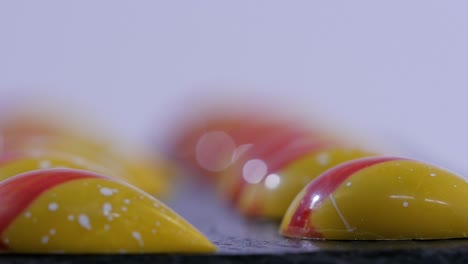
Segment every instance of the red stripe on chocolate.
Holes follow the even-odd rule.
[[[337,166],[325,172],[306,186],[306,192],[294,214],[284,234],[296,237],[324,237],[319,233],[318,233],[309,221],[311,215],[316,207],[322,203],[326,199],[348,178],[358,171],[377,164],[389,161],[398,160],[402,160],[402,158],[392,157],[373,157],[369,158],[364,158],[347,162]],[[312,200],[314,203],[314,208],[310,208]]]
[[[228,195],[232,202],[237,203],[244,188],[247,183],[244,178],[243,173],[243,169],[245,165],[249,160],[258,159],[263,161],[267,164],[267,158],[274,153],[283,149],[291,142],[307,135],[307,131],[287,130],[280,130],[262,139],[262,141],[255,144],[245,153],[243,158],[240,158],[236,165],[234,166],[234,170],[230,173],[229,177],[236,177],[237,181],[233,189],[233,192]],[[271,173],[269,169],[267,175]]]
[[[332,142],[319,141],[317,142],[305,142],[302,144],[289,147],[283,150],[279,151],[267,159],[267,163],[270,173],[273,173],[281,170],[286,167],[293,162],[307,155],[329,147],[335,144]]]
[[[44,192],[60,184],[74,180],[89,178],[105,178],[96,174],[80,170],[66,169],[49,169],[47,170],[38,170],[25,173],[11,178],[0,183],[0,234],[2,234],[14,220],[20,214],[38,197]],[[0,248],[7,246],[5,245],[1,245]]]
[[[285,150],[280,150],[265,159],[265,161],[268,167],[268,171],[267,176],[273,173],[276,173],[295,161],[303,157],[324,149],[334,144],[330,142],[321,141],[315,142],[309,142],[305,141],[303,142],[293,143],[289,146],[284,149]],[[264,206],[261,206],[261,202],[255,202],[249,206],[247,210],[247,214],[253,216],[257,215],[261,215],[261,212]],[[255,200],[260,201],[261,199],[261,192],[257,192]],[[266,177],[262,180],[262,184],[263,183]]]
[[[275,152],[283,149],[290,143],[295,140],[305,137],[310,133],[307,131],[286,129],[282,129],[268,135],[267,135],[257,142],[253,142],[254,146],[246,153],[249,159],[254,159],[256,158],[261,159],[265,158]]]
[[[231,131],[230,135],[231,135],[237,145],[249,144],[253,144],[258,143],[265,139],[265,138],[278,133],[278,131],[284,131],[285,127],[289,127],[285,124],[276,122],[271,123],[253,122],[249,122],[251,123],[240,126],[237,130]]]

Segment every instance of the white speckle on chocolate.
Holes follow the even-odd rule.
[[[104,203],[102,207],[103,214],[106,216],[107,216],[111,213],[112,209],[112,205],[109,203]]]
[[[408,202],[404,201],[406,202],[403,202],[403,207],[408,207],[409,203],[408,205]]]
[[[42,244],[47,244],[49,240],[49,237],[47,236],[43,236],[41,239]]]
[[[50,168],[51,166],[51,162],[47,160],[43,160],[39,162],[39,168],[43,169]]]
[[[142,247],[144,246],[144,242],[143,241],[140,233],[139,232],[133,231],[132,234],[133,238],[135,238],[135,241],[136,239],[139,244],[141,248]]]
[[[330,160],[330,157],[328,153],[321,153],[317,155],[316,158],[317,163],[324,166],[328,164],[329,164]]]
[[[56,202],[53,202],[49,204],[48,207],[49,211],[54,211],[58,210],[59,206]]]
[[[105,187],[104,187],[100,189],[100,193],[105,196],[109,196],[113,195],[114,191],[112,189]]]
[[[88,230],[91,230],[92,229],[88,216],[85,214],[80,214],[78,217],[78,221],[80,225],[84,228]]]

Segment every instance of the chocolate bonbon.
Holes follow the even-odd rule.
[[[65,169],[42,169],[18,175],[0,183],[0,205],[2,209],[0,216],[0,230],[3,251],[12,252],[35,253],[123,253],[188,252],[193,253],[212,252],[216,247],[197,230],[182,218],[155,198],[123,182],[83,170]]]
[[[281,224],[280,232],[283,236],[312,239],[365,240],[433,239],[464,238],[468,231],[468,205],[466,201],[468,197],[468,184],[465,178],[436,166],[419,161],[395,157],[373,157],[350,161],[327,171],[306,186],[298,195],[290,206]]]

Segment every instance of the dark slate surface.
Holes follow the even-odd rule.
[[[168,254],[114,255],[4,255],[0,257],[0,263],[64,263],[139,263],[143,264],[166,263],[468,263],[468,240],[408,241],[317,241],[290,239],[284,238],[278,235],[277,230],[279,223],[263,220],[250,220],[244,219],[217,197],[211,188],[205,184],[197,184],[181,181],[172,200],[166,202],[209,237],[218,247],[218,253],[204,255]]]
[[[255,261],[279,259],[293,263],[305,260],[323,261],[323,263],[345,263],[349,261],[356,263],[387,263],[392,260],[407,260],[414,263],[421,262],[432,262],[451,263],[456,260],[468,260],[468,239],[460,239],[423,241],[419,240],[407,241],[326,241],[291,239],[281,237],[278,233],[279,222],[245,219],[218,197],[210,187],[205,184],[186,183],[184,187],[179,185],[178,196],[169,204],[210,238],[219,247],[215,259],[225,257],[230,260],[255,260]]]

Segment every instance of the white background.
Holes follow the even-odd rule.
[[[319,113],[336,121],[343,127],[351,127],[366,131],[377,131],[390,141],[396,140],[450,167],[467,171],[468,128],[466,115],[468,111],[468,1],[181,1],[0,1],[0,95],[3,102],[13,98],[49,98],[76,106],[93,115],[121,134],[137,140],[147,139],[150,129],[163,132],[175,115],[192,109],[188,102],[192,96],[224,95],[253,94],[251,100],[286,108]],[[161,141],[164,133],[155,136]]]

